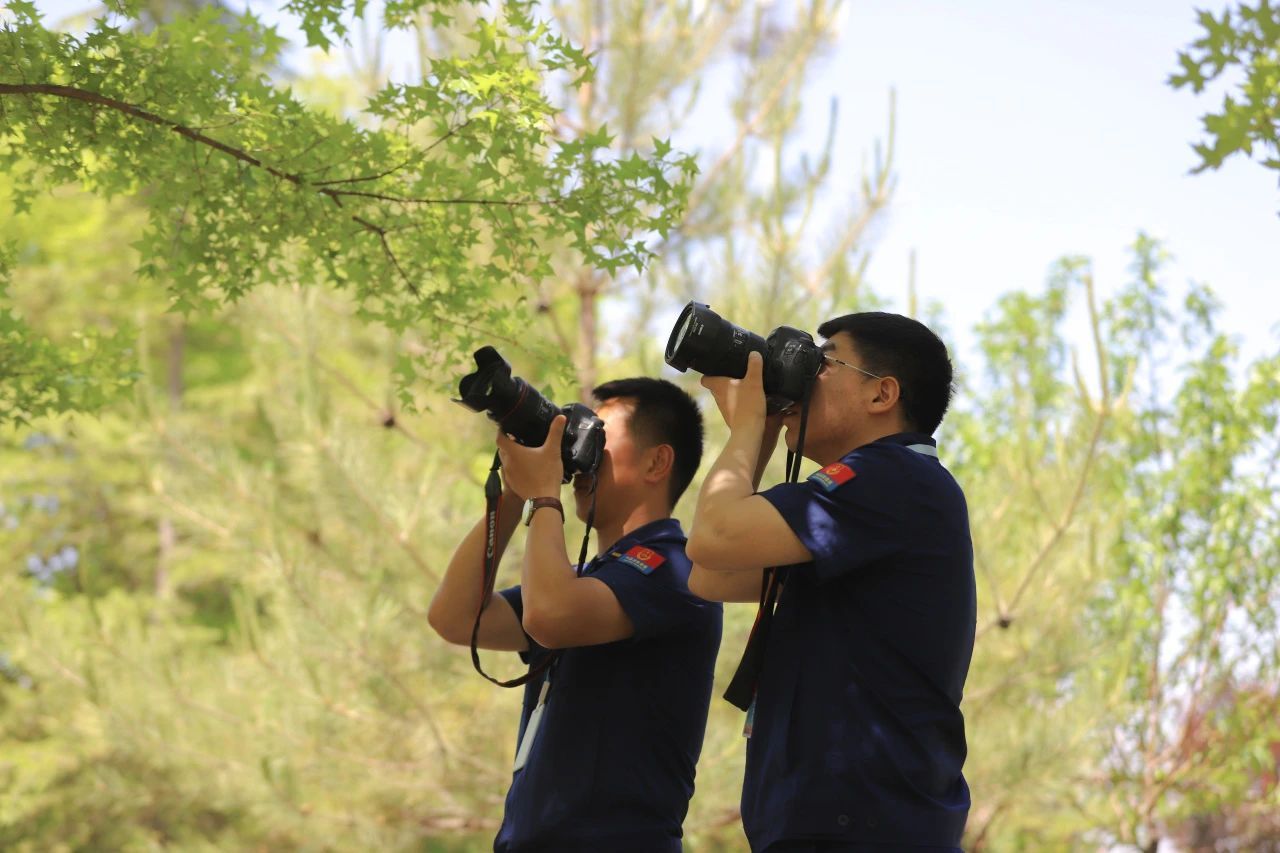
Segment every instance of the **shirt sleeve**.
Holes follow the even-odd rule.
[[[638,568],[636,559],[627,555],[604,562],[589,576],[598,579],[609,587],[634,626],[633,639],[643,639],[686,630],[711,615],[710,610],[720,605],[696,599],[687,589],[688,562],[682,551],[677,554],[670,551],[652,551],[662,562],[650,568],[642,562]]]
[[[523,632],[523,603],[521,587],[517,585],[498,592],[512,607]],[[529,649],[518,653],[523,662],[530,665],[534,665],[544,656],[549,653],[549,650],[535,642],[525,631],[524,633]]]
[[[815,572],[821,580],[828,580],[853,572],[903,551],[909,526],[906,522],[902,472],[891,454],[878,449],[859,449],[839,462],[821,469],[803,482],[777,485],[761,493],[775,508],[812,556]]]

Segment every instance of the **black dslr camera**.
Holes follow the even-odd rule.
[[[767,339],[739,327],[720,317],[705,304],[690,301],[684,308],[673,329],[665,351],[665,362],[683,373],[688,367],[705,375],[741,378],[746,374],[748,354],[753,351],[761,353],[763,360],[763,381],[768,413],[775,414],[804,399],[808,388],[823,365],[823,353],[810,334],[789,326],[779,326],[770,333]]]
[[[484,412],[520,444],[531,447],[541,446],[547,437],[551,423],[557,414],[564,413],[567,419],[562,444],[565,483],[578,473],[588,474],[597,470],[602,460],[605,438],[603,421],[588,407],[580,403],[574,403],[558,408],[524,380],[511,375],[511,367],[492,346],[485,346],[473,353],[478,369],[460,379],[457,402],[476,412]]]

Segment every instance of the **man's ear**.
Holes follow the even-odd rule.
[[[879,379],[876,394],[871,401],[870,408],[873,413],[882,413],[890,411],[900,399],[900,386],[898,380],[894,377],[890,376]]]
[[[659,482],[667,477],[672,471],[674,464],[674,450],[670,444],[659,444],[647,450],[648,462],[645,473],[646,482]]]

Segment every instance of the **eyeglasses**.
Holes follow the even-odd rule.
[[[825,362],[832,362],[855,370],[869,377],[877,379],[881,379],[886,378],[829,355],[825,354],[823,356]]]

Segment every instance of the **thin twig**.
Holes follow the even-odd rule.
[[[312,182],[312,185],[321,187],[328,186],[372,181],[387,177],[408,166],[416,157],[411,157],[402,163],[381,172],[371,175],[329,180],[327,181]]]
[[[388,240],[386,229],[359,216],[354,216],[351,218],[365,229],[373,233],[378,237],[385,256],[396,270],[412,294],[417,298],[421,295],[418,287],[409,276],[397,257]]]
[[[189,140],[221,152],[241,162],[263,170],[275,177],[305,189],[311,189],[334,200],[345,195],[400,203],[449,205],[462,204],[505,206],[530,206],[559,204],[559,199],[527,199],[413,198],[382,194],[333,189],[330,182],[310,183],[300,174],[285,171],[270,165],[246,151],[215,139],[193,128],[141,108],[133,104],[76,87],[52,84],[0,84],[0,95],[46,95],[85,102],[109,108],[146,122],[172,131]],[[321,144],[323,138],[312,145]]]

